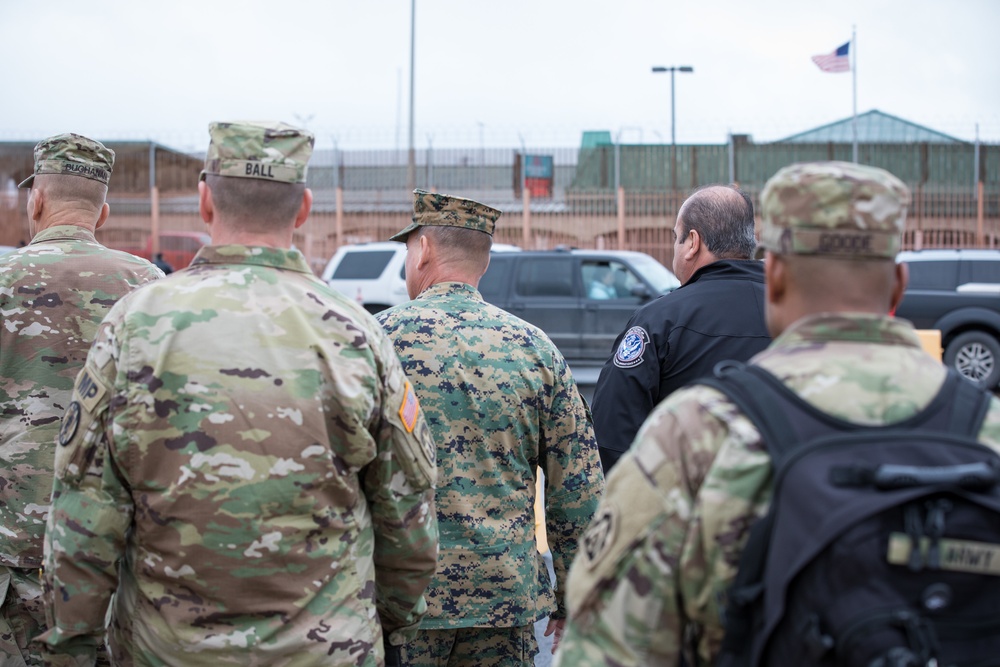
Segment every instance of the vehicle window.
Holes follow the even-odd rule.
[[[909,288],[920,290],[954,290],[958,283],[958,261],[915,261],[907,263],[909,268]]]
[[[581,275],[587,298],[597,300],[627,298],[632,297],[632,287],[642,282],[627,266],[618,261],[598,260],[586,260],[581,265]]]
[[[961,270],[963,275],[960,280],[960,284],[969,283],[1000,283],[1000,262],[994,261],[964,261]]]
[[[546,257],[534,259],[523,259],[520,263],[516,286],[517,294],[524,296],[534,296],[555,297],[574,296],[573,263],[571,258],[561,258]]]
[[[490,302],[494,302],[502,298],[505,292],[505,287],[509,282],[513,263],[509,261],[498,260],[493,257],[485,274],[480,281],[478,289],[484,300]]]
[[[681,283],[672,272],[652,257],[645,255],[630,256],[630,261],[636,271],[644,277],[657,293],[665,294],[679,287]]]
[[[395,253],[391,250],[384,251],[371,251],[349,252],[344,255],[331,277],[332,280],[345,279],[374,279],[380,276]]]

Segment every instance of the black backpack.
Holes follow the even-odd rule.
[[[903,422],[881,427],[854,425],[814,409],[762,368],[726,362],[717,366],[714,377],[699,381],[725,393],[757,425],[773,462],[773,495],[768,513],[752,527],[724,613],[725,635],[718,667],[750,666],[979,667],[1000,665],[1000,455],[976,440],[991,397],[951,371],[941,391],[922,412]]]

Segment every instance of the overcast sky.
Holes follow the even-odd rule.
[[[583,130],[607,130],[629,142],[670,142],[670,74],[652,74],[651,66],[691,65],[695,73],[674,75],[677,143],[724,143],[728,132],[752,134],[756,141],[774,140],[852,115],[852,74],[825,74],[809,59],[847,42],[856,27],[858,113],[874,108],[964,139],[975,139],[1000,143],[1000,0],[670,0],[416,0],[415,146],[577,146]],[[392,148],[408,145],[411,0],[48,0],[37,2],[0,1],[0,52],[5,63],[0,140],[32,140],[68,130],[104,139],[153,139],[183,149],[204,148],[211,120],[278,119],[313,129],[319,147]]]

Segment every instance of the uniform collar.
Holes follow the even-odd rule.
[[[790,326],[774,340],[773,347],[792,347],[804,345],[812,345],[818,342],[850,342],[883,344],[921,348],[920,340],[910,322],[892,317],[863,313],[820,313],[799,319]]]
[[[459,295],[478,300],[483,300],[477,289],[466,283],[460,282],[441,282],[433,285],[424,290],[417,298],[425,298],[441,296]]]
[[[33,245],[37,243],[59,240],[80,240],[96,242],[95,234],[89,229],[75,225],[57,225],[38,232],[33,238],[29,245]]]
[[[262,266],[313,274],[304,257],[298,250],[292,249],[258,246],[233,245],[212,245],[201,247],[192,261],[191,266],[214,264],[236,264]]]

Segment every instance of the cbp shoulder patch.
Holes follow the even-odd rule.
[[[419,414],[419,403],[410,382],[407,380],[404,387],[404,397],[399,412],[402,423],[408,433],[412,433],[416,425]]]
[[[627,331],[617,349],[614,358],[614,364],[621,368],[632,368],[642,363],[644,352],[649,343],[649,336],[643,327],[639,326],[634,326]]]

